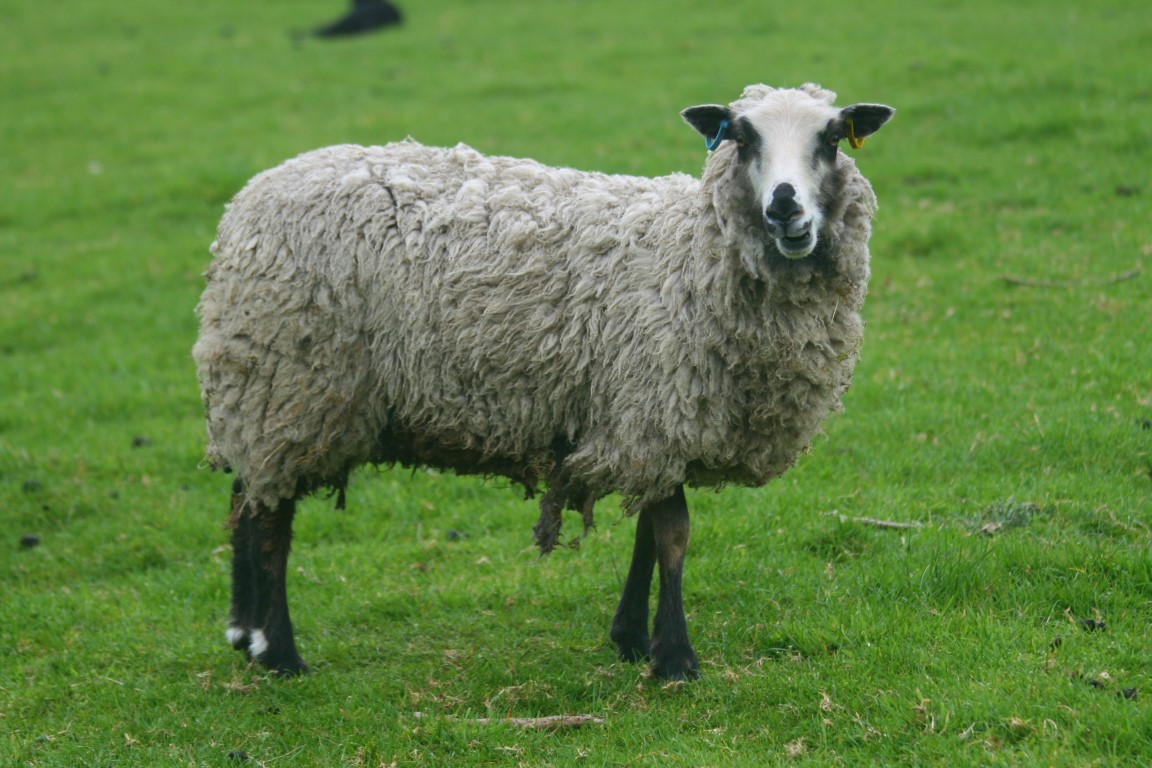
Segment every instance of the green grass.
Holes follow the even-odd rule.
[[[1152,39],[1145,2],[875,2],[868,5],[504,0],[410,3],[404,29],[341,43],[297,42],[291,34],[338,13],[342,3],[147,3],[131,0],[57,8],[16,0],[0,26],[0,555],[0,764],[24,766],[757,765],[1152,765],[1152,428],[1150,228],[1152,89],[1144,75]],[[900,112],[857,156],[880,196],[865,352],[845,409],[794,471],[765,489],[696,493],[686,601],[704,680],[666,688],[614,657],[606,631],[627,566],[632,526],[609,501],[585,546],[538,561],[529,541],[536,511],[501,484],[399,471],[357,473],[343,513],[317,498],[300,515],[290,583],[301,650],[315,674],[281,682],[245,665],[221,637],[228,600],[227,479],[200,468],[204,427],[190,354],[208,246],[224,203],[253,174],[305,149],[338,142],[381,143],[407,136],[603,171],[651,174],[700,169],[703,144],[676,116],[684,105],[731,100],[747,82],[794,85],[811,79],[840,91],[841,102],[882,101]],[[601,715],[604,724],[550,734],[476,723],[477,717]],[[877,529],[859,518],[916,523],[918,528]]]

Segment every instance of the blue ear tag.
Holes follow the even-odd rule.
[[[722,119],[716,136],[712,139],[706,139],[706,146],[709,151],[713,151],[718,148],[721,143],[726,139],[726,133],[729,126],[729,121],[726,119]]]

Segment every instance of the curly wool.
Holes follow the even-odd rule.
[[[544,517],[566,506],[583,510],[588,523],[595,500],[620,491],[628,509],[670,495],[677,485],[762,484],[785,471],[807,447],[848,386],[861,341],[873,192],[843,152],[821,195],[827,221],[816,251],[804,260],[785,260],[770,242],[731,141],[709,156],[701,181],[682,174],[652,179],[551,168],[530,160],[485,156],[464,145],[442,150],[407,141],[380,147],[337,146],[310,152],[256,177],[235,197],[221,223],[200,307],[201,334],[194,351],[207,413],[211,464],[236,469],[250,498],[269,506],[326,486],[343,490],[350,470],[364,463],[400,463],[512,478],[530,490],[548,484]]]

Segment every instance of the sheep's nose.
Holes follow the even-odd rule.
[[[775,228],[785,230],[790,222],[794,222],[803,217],[804,209],[795,199],[796,189],[789,183],[783,183],[775,188],[771,202],[765,211],[765,216],[769,224]]]

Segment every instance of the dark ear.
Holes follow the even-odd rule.
[[[682,118],[699,133],[705,138],[709,149],[715,149],[721,141],[727,138],[735,115],[728,107],[719,105],[702,105],[686,108],[681,113]]]
[[[892,117],[895,110],[887,105],[862,103],[846,107],[841,110],[840,117],[843,136],[848,138],[852,148],[857,148],[863,143],[863,139],[874,133]]]

